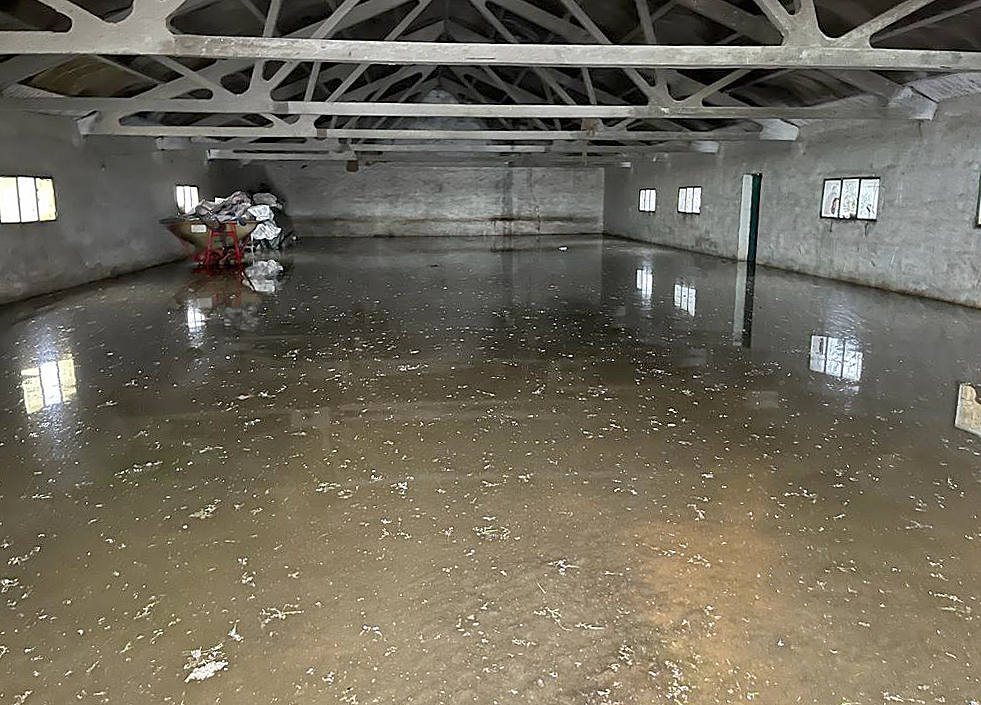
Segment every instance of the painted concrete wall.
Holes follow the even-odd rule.
[[[73,121],[59,116],[6,114],[0,117],[0,175],[52,176],[55,182],[58,218],[54,223],[0,224],[0,242],[4,251],[0,261],[0,302],[26,298],[174,260],[186,255],[182,246],[157,221],[176,212],[174,186],[178,183],[194,184],[200,187],[202,197],[227,194],[235,180],[224,176],[227,166],[209,167],[202,151],[158,152],[151,140],[78,138]]]
[[[807,126],[798,143],[745,143],[725,145],[719,155],[673,155],[641,168],[608,170],[606,185],[606,225],[607,233],[725,257],[737,256],[742,176],[754,172],[764,173],[758,260],[760,264],[981,307],[981,230],[976,228],[981,152],[977,116],[981,102],[974,98],[943,103],[935,120],[927,123],[899,122],[838,125],[834,130]],[[834,221],[819,218],[824,178],[876,175],[882,179],[879,220],[874,223]],[[691,185],[704,186],[701,216],[677,214],[678,188]],[[638,213],[638,190],[652,187],[659,191],[656,214]]]
[[[481,236],[598,233],[603,232],[604,176],[603,169],[482,168],[381,165],[364,167],[356,173],[346,173],[343,164],[312,164],[305,167],[292,163],[250,168],[249,186],[254,188],[264,181],[286,198],[289,212],[301,236]]]

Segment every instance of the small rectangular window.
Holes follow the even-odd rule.
[[[652,213],[656,210],[656,189],[641,189],[639,197],[639,209],[641,212]]]
[[[54,183],[52,179],[44,178],[36,178],[36,184],[39,216],[39,220],[43,222],[48,222],[56,220],[57,216]]]
[[[702,201],[702,187],[684,187],[679,190],[678,212],[685,214],[700,214]]]
[[[38,218],[38,208],[37,191],[34,177],[17,177],[17,185],[19,198],[20,218],[20,222],[37,222]]]
[[[876,177],[852,177],[846,178],[825,180],[823,189],[821,213],[821,218],[852,220],[875,221],[878,217],[880,179]]]
[[[57,217],[55,202],[54,184],[52,179],[28,176],[0,176],[0,223],[26,223],[54,221]]]
[[[177,185],[175,190],[176,192],[176,202],[181,214],[191,214],[200,202],[198,187],[191,185]]]
[[[5,223],[16,223],[20,222],[19,202],[16,177],[0,177],[0,222]]]

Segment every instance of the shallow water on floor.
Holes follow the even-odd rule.
[[[178,264],[0,310],[0,703],[264,703],[968,703],[981,696],[978,616],[981,581],[981,438],[974,383],[981,383],[980,311],[767,270],[750,273],[733,263],[617,240],[554,238],[521,241],[520,251],[502,252],[489,241],[441,240],[306,241],[290,255],[284,279],[259,291],[234,277],[208,279]]]

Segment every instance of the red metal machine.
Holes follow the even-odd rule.
[[[258,223],[254,221],[221,223],[216,221],[210,222],[194,217],[167,218],[161,221],[185,246],[193,260],[202,268],[209,270],[216,270],[224,268],[241,268],[244,264],[245,245]]]

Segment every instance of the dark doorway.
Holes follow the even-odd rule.
[[[758,241],[760,218],[762,183],[763,175],[759,173],[747,174],[743,177],[743,190],[741,202],[741,211],[739,237],[738,259],[755,266],[757,258]]]

